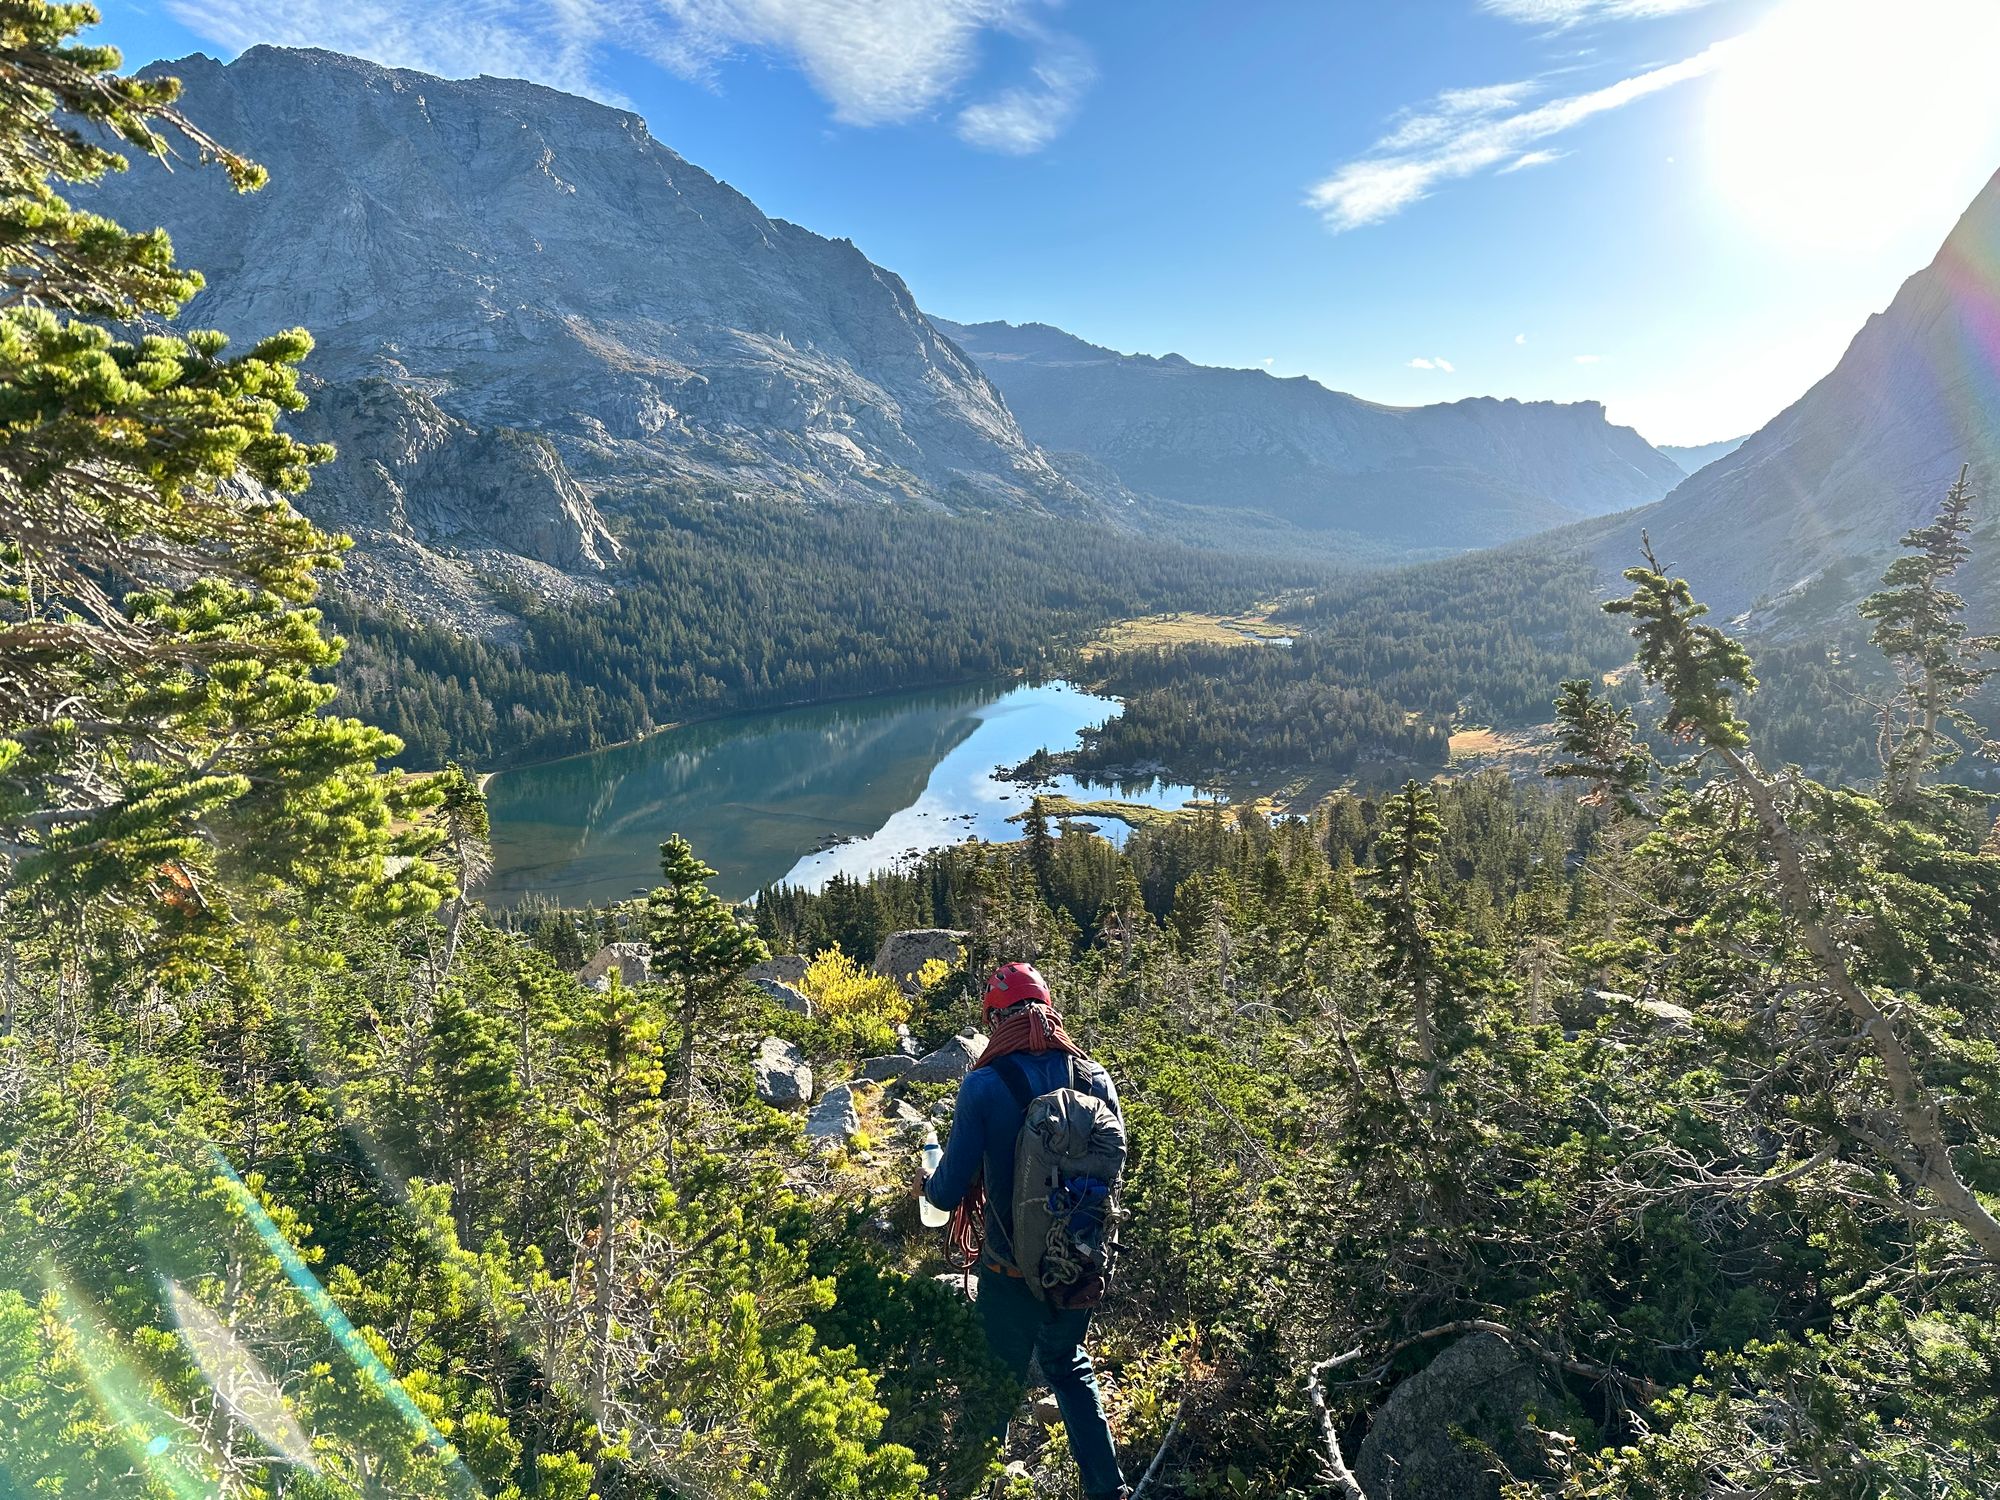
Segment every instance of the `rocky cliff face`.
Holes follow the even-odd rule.
[[[1656,500],[1682,478],[1681,469],[1631,430],[1609,424],[1599,403],[1530,403],[1482,398],[1416,408],[1387,407],[1333,391],[1306,378],[1278,379],[1265,372],[1197,366],[1183,358],[1118,354],[1046,325],[956,324],[936,319],[1000,387],[1029,437],[1054,454],[1077,453],[1105,466],[1133,489],[1189,503],[1265,510],[1302,525],[1336,528],[1411,547],[1469,547]]]
[[[653,139],[637,116],[531,84],[487,78],[452,82],[323,52],[256,47],[227,67],[200,55],[160,66],[185,82],[185,113],[271,170],[265,191],[238,197],[215,172],[166,171],[143,161],[92,194],[92,206],[129,224],[166,225],[181,258],[209,279],[183,320],[243,336],[304,324],[319,343],[306,368],[320,384],[309,428],[340,443],[343,456],[305,506],[355,530],[386,572],[419,580],[442,569],[470,577],[500,560],[522,579],[591,578],[614,565],[618,549],[601,514],[623,488],[675,477],[730,492],[951,503],[955,498],[1065,510],[1089,504],[1024,436],[990,382],[919,310],[902,282],[853,247],[780,221]]]
[[[1834,370],[1731,455],[1702,469],[1658,504],[1593,532],[1595,554],[1610,576],[1631,562],[1641,526],[1649,530],[1661,557],[1719,612],[1732,615],[1761,604],[1767,623],[1806,625],[1841,614],[1872,589],[1900,534],[1928,517],[1963,464],[1971,466],[1984,520],[1974,564],[1959,586],[1977,614],[1990,621],[2000,607],[2000,293],[2000,176],[1996,176],[1966,213],[1931,265],[1906,281],[1887,310],[1867,321]]]

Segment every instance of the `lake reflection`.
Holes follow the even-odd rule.
[[[1069,749],[1080,732],[1115,715],[1117,702],[1057,684],[949,688],[733,717],[665,732],[640,743],[497,775],[488,786],[495,860],[485,899],[504,906],[535,890],[570,904],[621,900],[656,883],[658,844],[679,831],[716,870],[718,893],[739,899],[780,878],[816,887],[836,872],[862,874],[912,852],[975,836],[996,840],[1019,836],[1006,819],[1026,806],[1025,790],[991,778],[994,768],[1015,765],[1039,748]],[[1193,788],[1159,785],[1116,791],[1094,790],[1064,779],[1054,789],[1082,797],[1116,795],[1158,806],[1179,806],[1196,795]],[[1104,821],[1101,832],[1122,841],[1124,825]],[[852,841],[815,854],[830,836]]]

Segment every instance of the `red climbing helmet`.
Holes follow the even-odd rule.
[[[1047,983],[1032,964],[1015,962],[1002,965],[993,971],[986,980],[982,1012],[989,1017],[993,1013],[1027,1001],[1033,1001],[1046,1005],[1053,1003]]]

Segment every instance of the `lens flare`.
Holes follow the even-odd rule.
[[[448,1464],[454,1480],[468,1495],[484,1494],[473,1477],[457,1459],[451,1444],[420,1409],[330,1295],[222,1154],[211,1146],[211,1159],[257,1235],[292,1285],[360,1373],[373,1385],[431,1453]]]
[[[42,1276],[62,1323],[73,1339],[96,1405],[118,1435],[136,1469],[173,1500],[207,1500],[214,1492],[204,1473],[195,1466],[196,1455],[206,1456],[188,1427],[161,1408],[148,1392],[149,1382],[131,1368],[90,1307],[52,1264],[43,1266]],[[80,1490],[93,1476],[77,1474]]]
[[[288,1409],[279,1384],[222,1320],[178,1283],[168,1279],[165,1289],[186,1346],[209,1386],[231,1415],[251,1429],[266,1446],[289,1463],[317,1471],[308,1436]]]

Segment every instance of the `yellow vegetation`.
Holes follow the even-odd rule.
[[[1085,800],[1058,794],[1043,794],[1038,799],[1050,819],[1112,819],[1136,828],[1162,828],[1181,821],[1204,816],[1220,805],[1227,819],[1235,809],[1224,802],[1204,799],[1183,808],[1164,808],[1112,798]],[[1260,799],[1261,809],[1268,813],[1270,804],[1268,799]]]
[[[1450,753],[1453,759],[1469,756],[1497,754],[1507,748],[1507,742],[1493,729],[1480,727],[1457,730],[1450,736],[1449,745]]]
[[[912,1008],[893,979],[875,973],[838,950],[826,950],[813,957],[799,987],[837,1034],[857,1045],[879,1049],[891,1044],[894,1026],[908,1020]]]
[[[1553,725],[1540,725],[1504,731],[1483,727],[1464,728],[1454,732],[1449,740],[1451,764],[1455,770],[1472,771],[1501,767],[1524,769],[1533,767],[1549,752],[1553,743]]]
[[[1246,646],[1288,637],[1292,630],[1258,613],[1226,616],[1186,613],[1176,613],[1143,617],[1114,623],[1084,647],[1085,655],[1197,644]]]

